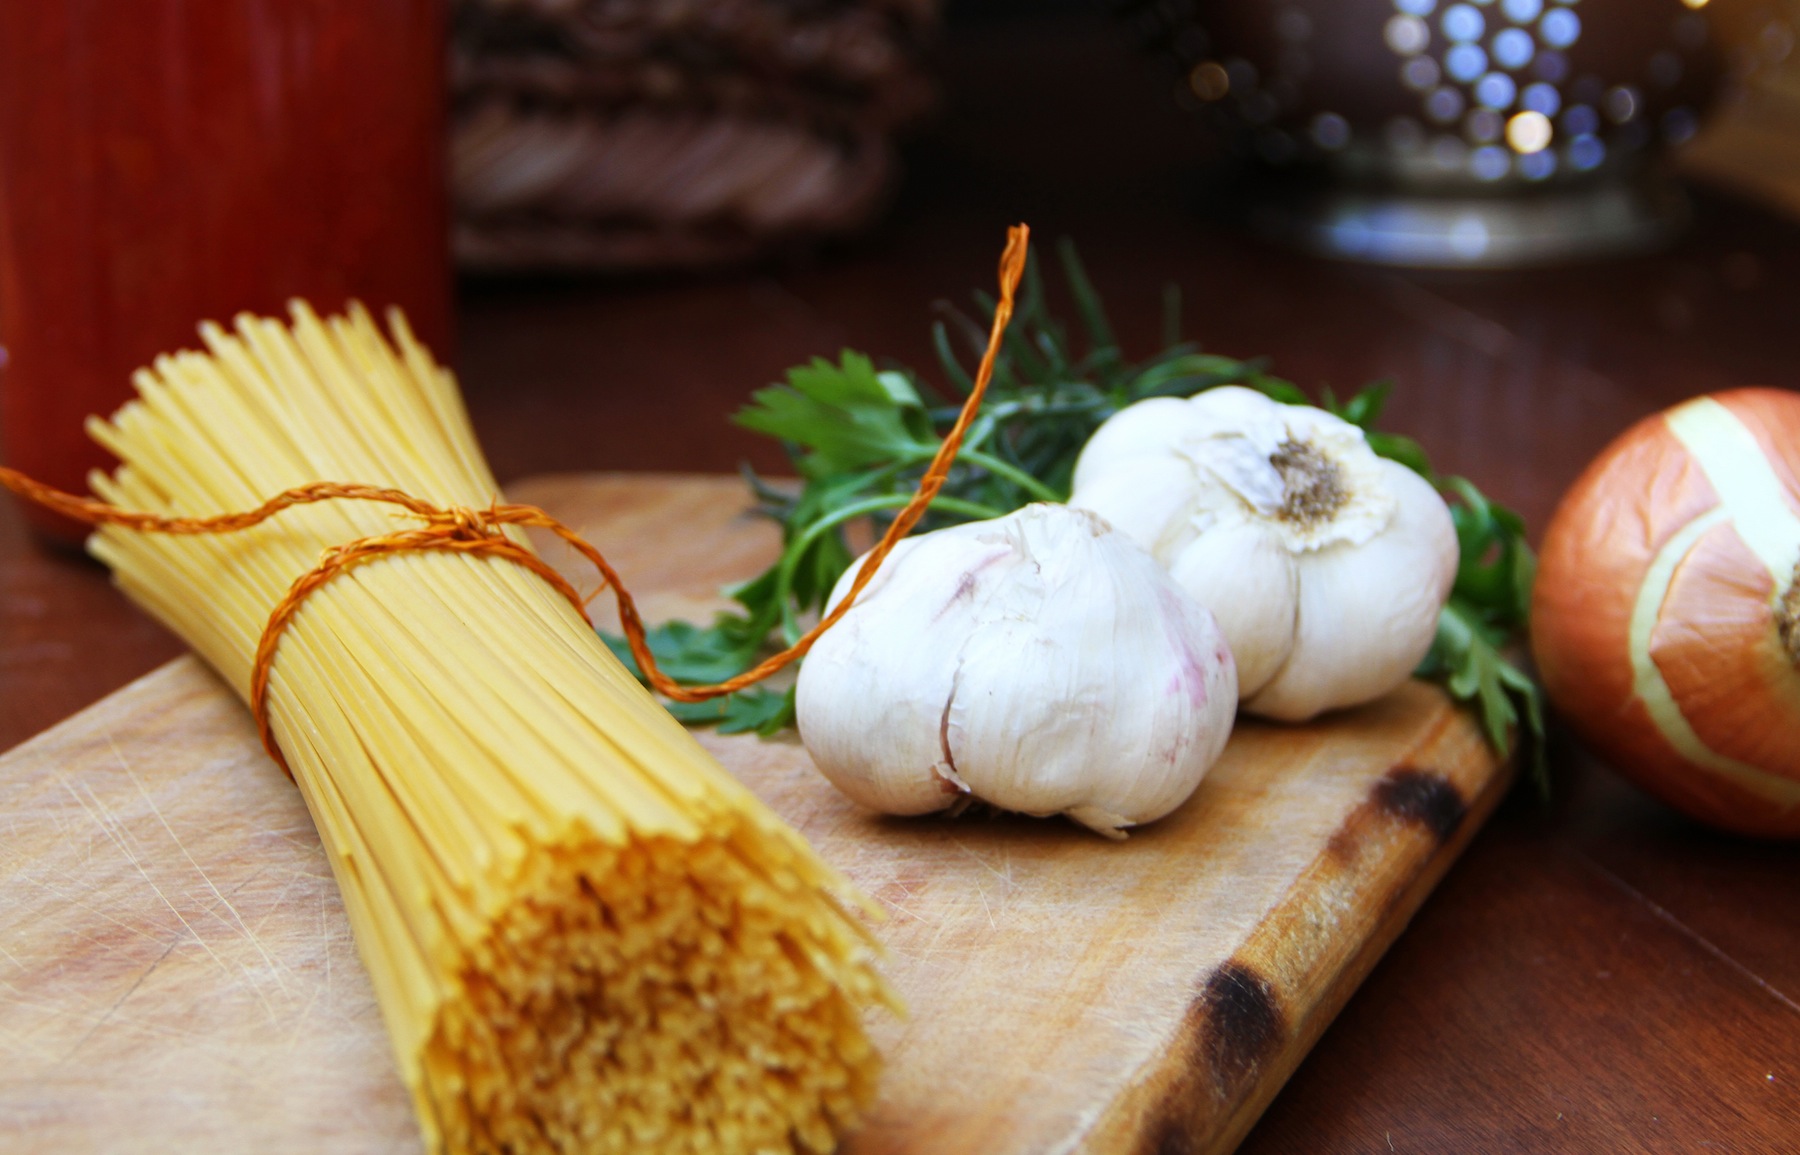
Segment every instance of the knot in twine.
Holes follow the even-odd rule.
[[[112,525],[137,531],[180,535],[221,534],[246,530],[290,508],[334,500],[361,500],[396,505],[418,519],[418,525],[341,544],[323,550],[317,566],[296,578],[267,621],[255,654],[249,702],[264,748],[292,781],[293,773],[273,734],[267,698],[274,661],[281,639],[308,597],[338,576],[360,564],[399,553],[439,551],[506,558],[537,574],[568,600],[591,628],[588,602],[611,587],[627,641],[645,681],[657,692],[675,701],[699,702],[726,695],[761,681],[803,656],[820,636],[847,613],[897,543],[912,530],[941,489],[988,386],[1027,257],[1029,229],[1021,224],[1010,229],[1000,264],[1000,292],[986,349],[967,399],[908,504],[900,510],[861,567],[846,596],[795,644],[725,682],[702,686],[680,685],[658,668],[634,600],[600,551],[568,526],[535,505],[494,503],[485,509],[436,505],[397,489],[362,484],[322,481],[286,489],[250,511],[188,518],[124,509],[96,499],[66,493],[0,466],[0,487],[65,517],[93,526]],[[548,529],[583,555],[601,576],[601,584],[587,597],[525,544],[506,533],[511,526]]]

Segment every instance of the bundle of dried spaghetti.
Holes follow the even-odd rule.
[[[842,879],[700,748],[610,655],[568,600],[541,577],[510,559],[445,552],[393,552],[348,568],[305,598],[279,638],[266,697],[270,725],[321,833],[429,1145],[445,1151],[828,1151],[871,1093],[877,1062],[861,1022],[868,1007],[893,998],[870,965],[872,947]],[[136,380],[141,397],[92,431],[125,465],[94,488],[116,505],[188,516],[248,510],[285,488],[327,479],[391,486],[443,507],[483,508],[497,496],[452,382],[394,317],[391,346],[365,312],[326,322],[297,305],[292,326],[243,316],[234,333],[203,327],[208,352],[161,358]],[[248,530],[193,537],[102,528],[90,545],[128,593],[182,635],[248,699],[260,635],[294,579],[314,569],[323,550],[397,529],[393,506],[333,500],[287,511]]]

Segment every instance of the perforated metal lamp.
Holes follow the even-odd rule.
[[[1685,200],[1654,162],[1663,149],[1693,137],[1725,71],[1703,0],[1116,0],[1115,9],[1152,48],[1178,65],[1177,99],[1223,127],[1258,175],[1251,220],[1266,231],[1329,256],[1426,267],[1519,265],[1634,250],[1669,238],[1685,218]]]

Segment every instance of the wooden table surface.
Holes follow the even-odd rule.
[[[853,245],[798,261],[699,279],[465,285],[456,366],[499,476],[586,469],[731,470],[742,461],[779,471],[780,454],[725,421],[744,396],[795,362],[848,345],[929,369],[931,302],[990,285],[1005,224],[1026,219],[1040,238],[1075,237],[1131,354],[1154,352],[1162,285],[1183,284],[1187,332],[1218,352],[1269,355],[1277,371],[1309,388],[1395,378],[1389,426],[1422,439],[1440,468],[1465,474],[1539,528],[1581,465],[1629,421],[1694,393],[1749,383],[1800,387],[1800,228],[1744,203],[1699,190],[1696,226],[1674,251],[1622,261],[1507,275],[1416,274],[1316,262],[1244,239],[1197,208],[1205,143],[1101,18],[1076,12],[1052,21],[994,18],[956,24],[942,47],[949,114],[909,145],[910,175],[882,229]],[[1546,807],[1517,792],[1474,843],[1249,1136],[1243,1151],[1800,1151],[1800,849],[1715,836],[1650,801],[1559,732],[1554,739],[1555,800]],[[114,594],[98,567],[34,546],[12,507],[0,505],[0,750],[12,746],[180,652],[180,646]]]

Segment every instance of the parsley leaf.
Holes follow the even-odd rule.
[[[677,720],[690,725],[716,725],[721,734],[754,732],[763,737],[770,737],[793,725],[795,718],[795,690],[791,687],[784,691],[753,687],[724,697],[700,703],[669,702],[667,707]]]
[[[756,390],[752,403],[732,418],[740,426],[783,440],[799,450],[793,455],[803,478],[824,479],[922,455],[928,461],[939,445],[916,389],[899,373],[877,373],[869,357],[844,349],[836,366],[822,357],[787,371],[787,383]]]

